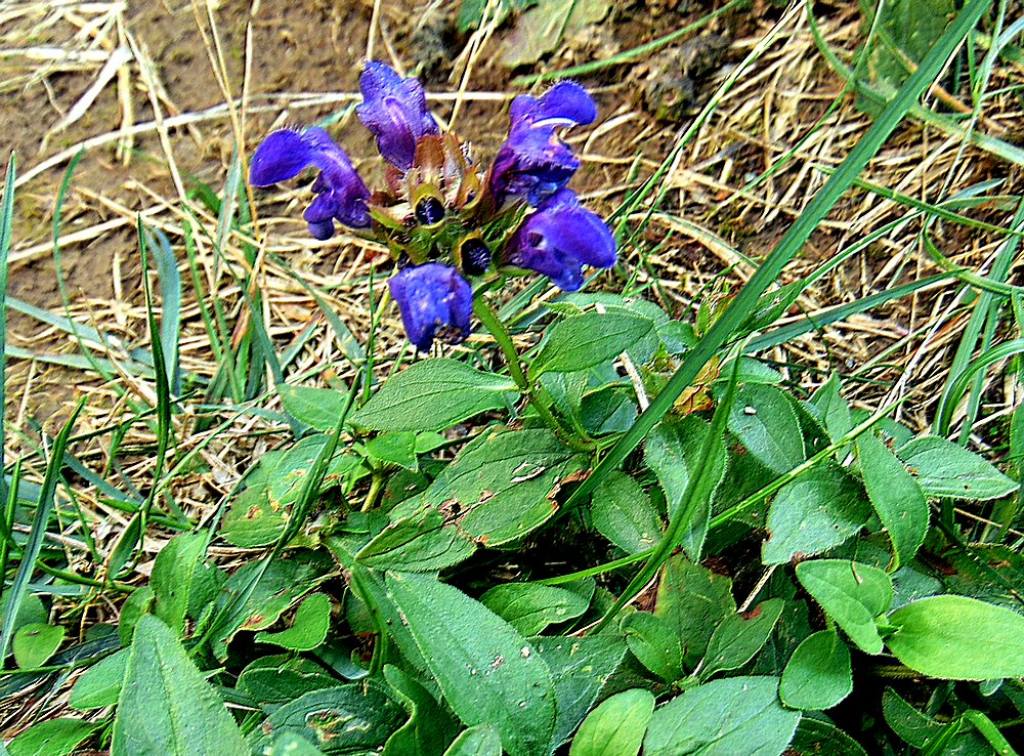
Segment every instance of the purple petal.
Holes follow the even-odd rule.
[[[388,280],[389,289],[400,310],[404,327],[410,341],[422,352],[428,351],[435,337],[442,331],[445,339],[454,342],[464,340],[469,334],[472,309],[472,291],[469,285],[454,268],[438,263],[429,263],[404,269]]]
[[[594,122],[597,115],[596,105],[588,93],[578,84],[569,81],[557,84],[540,97],[520,96],[514,100],[510,110],[510,129],[508,138],[497,155],[491,174],[490,189],[499,205],[509,196],[523,197],[531,206],[537,206],[546,198],[565,186],[579,167],[579,162],[570,149],[558,136],[555,129]]]
[[[293,178],[306,168],[313,165],[321,170],[312,188],[316,196],[304,215],[313,236],[322,240],[333,235],[333,219],[351,227],[360,228],[368,227],[371,221],[366,202],[370,193],[346,154],[322,128],[315,127],[299,132],[289,129],[273,132],[261,143],[254,154],[250,170],[250,182],[256,186],[265,186]]]
[[[600,217],[580,205],[573,192],[563,189],[548,199],[540,209],[526,220],[511,242],[507,260],[510,264],[530,269],[547,276],[563,290],[572,291],[579,289],[583,282],[582,265],[588,265],[600,268],[614,267],[616,260],[616,250],[614,238],[610,230]]]
[[[497,153],[491,177],[491,190],[500,204],[507,196],[523,197],[531,206],[537,206],[547,197],[566,185],[579,167],[579,161],[572,152],[554,133],[553,128],[532,129],[527,127],[515,130]]]
[[[378,149],[387,161],[404,170],[410,168],[414,160],[417,141],[424,135],[440,133],[438,127],[427,109],[425,94],[419,81],[414,78],[403,79],[390,67],[378,61],[368,61],[360,77],[360,87],[364,100],[356,109],[359,119],[376,137]]]
[[[313,162],[313,147],[305,140],[299,132],[289,129],[284,129],[272,133],[258,146],[252,159],[250,170],[250,181],[252,185],[261,187],[292,179]]]
[[[591,124],[597,117],[597,110],[595,102],[582,86],[572,81],[562,81],[552,87],[539,98],[522,95],[515,98],[510,109],[510,120],[513,126],[525,121],[535,125],[541,124],[557,127]]]

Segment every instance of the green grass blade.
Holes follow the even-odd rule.
[[[11,477],[10,486],[6,488],[5,505],[3,515],[3,521],[0,525],[2,529],[2,540],[0,540],[0,588],[5,578],[10,550],[14,546],[13,533],[19,486],[21,479],[22,462],[19,458],[15,462]]]
[[[594,632],[607,626],[620,610],[641,591],[655,576],[665,562],[679,546],[684,536],[694,525],[694,516],[701,506],[709,501],[718,482],[714,480],[712,460],[721,453],[725,442],[727,420],[731,412],[738,380],[740,360],[735,358],[725,393],[715,411],[691,478],[688,482],[678,509],[651,555],[599,623]]]
[[[179,337],[181,329],[182,284],[174,252],[166,235],[158,229],[154,229],[149,235],[149,247],[153,249],[153,257],[156,262],[160,287],[161,310],[159,339],[164,357],[166,371],[172,394],[178,396],[181,392],[181,377],[179,361]]]
[[[172,399],[168,373],[165,369],[156,369],[155,374],[157,401],[157,449],[151,489],[140,513],[140,539],[144,538],[149,515],[160,487],[161,478],[165,464],[167,452],[171,444],[172,422]],[[146,232],[142,224],[141,216],[137,216],[137,229],[143,274],[142,278],[147,312],[147,318],[155,363],[159,366],[167,366],[160,331],[155,318],[152,292],[147,275],[148,265],[148,246],[146,242]]]
[[[823,310],[814,317],[773,328],[750,340],[745,351],[749,353],[756,353],[788,342],[803,335],[823,328],[834,323],[845,320],[853,315],[862,313],[946,281],[954,276],[950,273],[940,273],[899,286],[884,290],[852,302]]]
[[[8,286],[8,257],[13,235],[13,208],[15,192],[16,158],[13,152],[9,159],[5,178],[3,199],[0,208],[0,501],[6,501],[6,487],[3,477],[3,471],[5,466],[4,449],[6,439],[4,410],[6,403],[5,381],[6,377],[6,331],[7,327],[6,306],[6,298]],[[0,570],[0,580],[4,574]]]
[[[12,584],[0,633],[0,669],[2,669],[6,655],[11,643],[17,614],[42,547],[50,515],[53,509],[56,487],[63,467],[65,450],[74,424],[85,403],[85,397],[77,405],[55,440],[48,462],[36,509],[28,539],[23,549],[18,571]]]
[[[952,393],[956,377],[969,367],[979,340],[983,354],[990,345],[999,321],[1002,298],[996,299],[994,292],[982,291],[975,301],[974,308],[950,366],[948,376],[942,392],[934,429],[938,435],[946,436],[949,432],[948,421],[952,415],[943,411],[946,407],[957,405],[961,396]],[[1019,246],[1019,236],[1014,235],[1007,239],[998,251],[990,273],[991,280],[1002,283],[1006,281]],[[980,398],[984,377],[983,373],[977,375],[972,387],[968,409],[960,435],[960,443],[965,444],[980,406]],[[1024,224],[1024,201],[1019,206],[1011,224],[1011,230],[1019,231]],[[939,417],[945,417],[948,424],[940,424]]]
[[[936,414],[935,428],[948,428],[959,397],[962,396],[971,380],[977,375],[992,365],[1015,355],[1024,353],[1024,339],[1017,339],[1001,344],[987,351],[970,362],[950,381],[949,390],[944,393]]]
[[[818,192],[723,314],[687,355],[668,383],[586,480],[571,495],[565,506],[567,511],[587,499],[606,476],[620,465],[672,406],[680,394],[688,387],[704,366],[734,335],[754,310],[760,298],[789,262],[796,257],[811,234],[851,185],[924,92],[937,77],[954,51],[972,29],[989,6],[992,0],[974,0],[966,5],[923,59],[917,71],[911,75],[835,172]]]
[[[164,368],[154,370],[157,399],[157,446],[152,484],[149,493],[136,515],[131,519],[110,553],[106,567],[107,579],[113,581],[132,557],[136,548],[144,539],[150,522],[151,512],[161,486],[161,479],[171,441],[172,398],[166,362],[159,327],[156,320],[152,293],[148,277],[149,258],[146,231],[142,224],[142,218],[138,215],[136,224],[142,268],[142,278],[149,330],[155,364]]]
[[[81,330],[71,317],[70,307],[71,303],[63,273],[62,254],[60,244],[60,232],[62,221],[64,204],[78,163],[84,155],[84,151],[76,154],[70,162],[60,185],[54,207],[52,231],[53,235],[53,256],[58,288],[66,316],[71,328],[71,332],[82,355],[91,365],[92,369],[113,385],[117,391],[121,391],[118,382],[114,380],[114,374],[101,365],[88,347],[84,343]]]

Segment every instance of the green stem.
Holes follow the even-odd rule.
[[[492,336],[504,355],[511,376],[516,385],[526,397],[544,423],[549,426],[559,439],[572,448],[582,451],[592,451],[592,445],[580,440],[573,434],[567,431],[547,406],[540,399],[523,369],[519,356],[509,332],[494,309],[488,304],[481,295],[474,299],[473,309],[475,314]]]
[[[375,470],[372,476],[369,490],[366,497],[365,501],[360,510],[362,512],[366,512],[370,511],[375,503],[382,488],[383,480],[383,476],[380,470]]]
[[[610,572],[646,559],[654,552],[654,547],[585,569],[570,573],[540,580],[535,582],[544,585],[558,585],[572,582]]]

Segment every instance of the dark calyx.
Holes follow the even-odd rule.
[[[415,208],[415,217],[420,225],[429,226],[434,225],[442,221],[445,215],[445,209],[441,201],[435,197],[429,196],[419,200]]]
[[[484,242],[476,238],[472,238],[463,243],[461,248],[462,268],[466,274],[474,276],[482,275],[489,268],[491,260],[491,251]]]

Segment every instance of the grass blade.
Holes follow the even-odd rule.
[[[680,544],[685,533],[689,531],[693,524],[694,515],[702,504],[709,501],[718,482],[714,475],[712,460],[720,453],[725,442],[726,424],[731,411],[738,379],[740,360],[734,359],[729,381],[724,395],[716,408],[694,469],[695,473],[688,482],[676,514],[672,519],[661,539],[643,566],[599,623],[595,632],[607,626],[617,613],[644,588]]]
[[[29,536],[23,549],[18,571],[10,588],[11,592],[0,632],[0,669],[2,669],[6,655],[11,643],[18,612],[41,549],[50,515],[53,509],[56,487],[63,467],[65,451],[73,426],[87,399],[83,398],[76,406],[71,416],[59,433],[52,448]]]
[[[0,501],[6,501],[6,486],[3,479],[5,434],[5,420],[3,410],[5,406],[6,352],[6,332],[7,324],[6,297],[8,285],[8,257],[13,235],[13,203],[15,192],[16,158],[13,152],[9,159],[5,178],[3,199],[0,208]],[[0,572],[0,580],[4,573]]]
[[[179,336],[181,329],[181,311],[182,291],[181,280],[173,250],[167,237],[162,231],[156,229],[149,233],[149,246],[155,250],[153,256],[156,262],[160,287],[161,307],[160,330],[159,336],[171,392],[175,397],[181,394],[181,377],[179,361]]]

